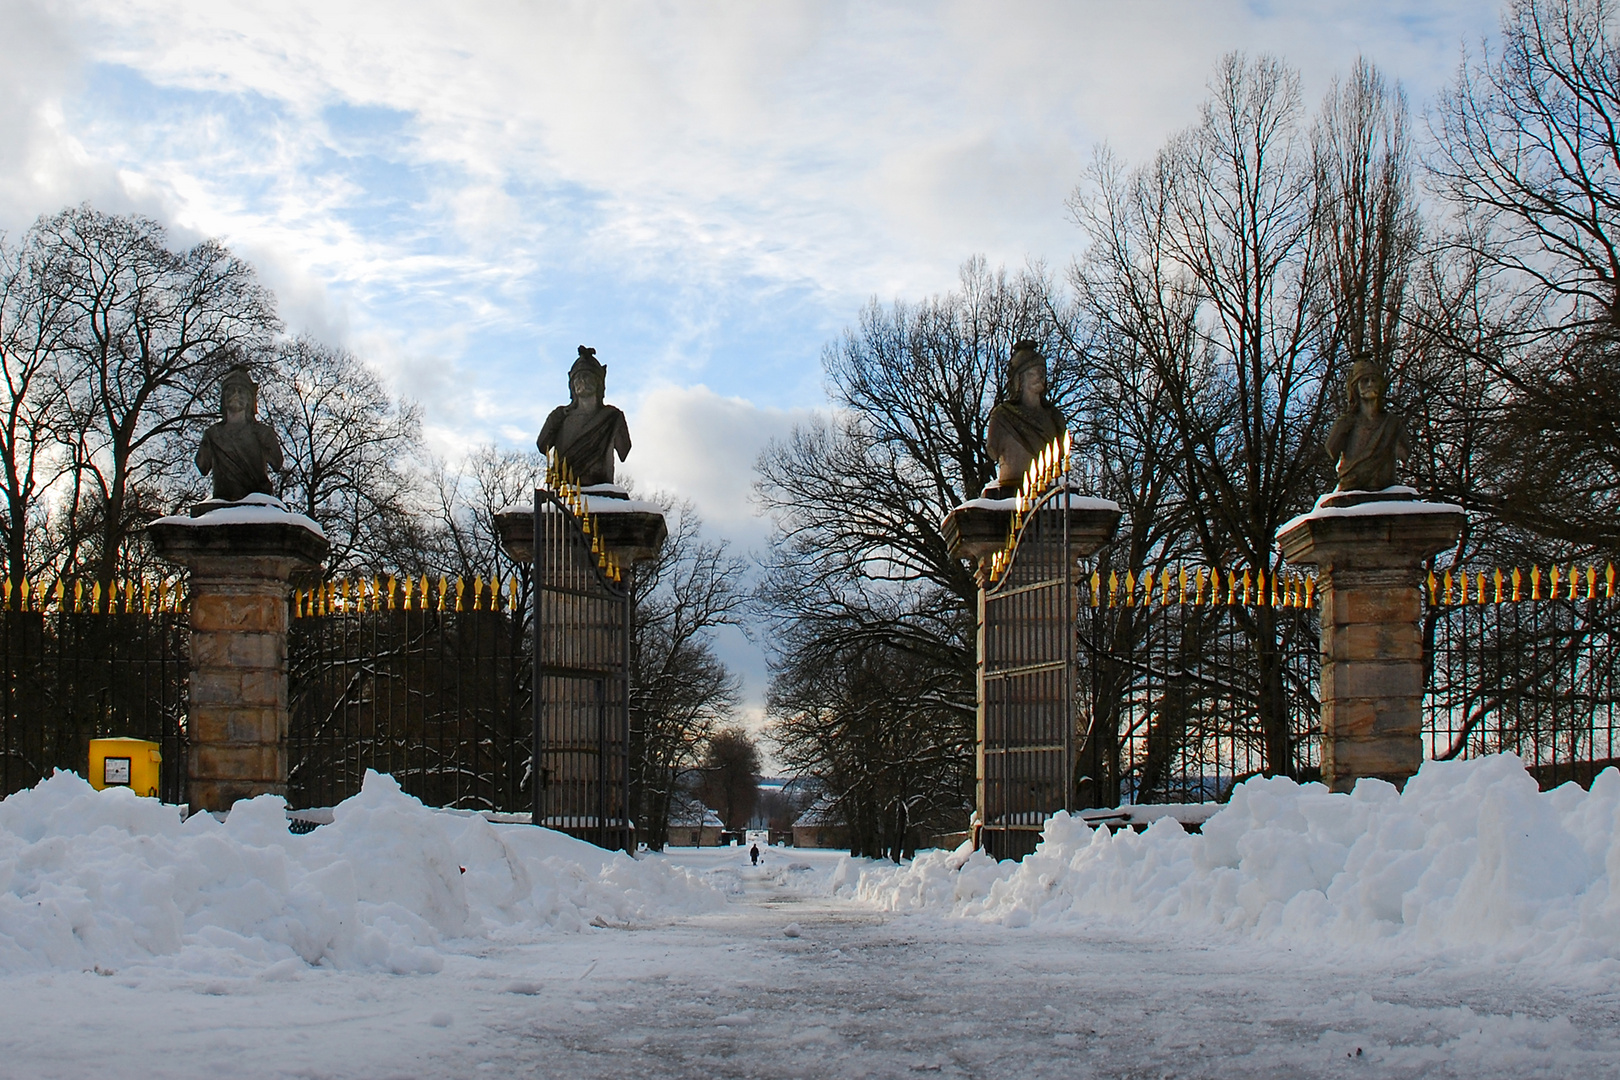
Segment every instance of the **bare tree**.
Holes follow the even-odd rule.
[[[434,545],[440,572],[469,578],[486,575],[500,578],[516,572],[527,589],[529,566],[513,564],[501,548],[495,516],[511,506],[531,506],[538,476],[544,473],[544,462],[536,451],[509,450],[486,444],[474,449],[461,463],[455,471],[438,462],[433,483],[437,538]]]
[[[1101,451],[1133,516],[1123,557],[1136,560],[1192,552],[1216,566],[1257,568],[1273,578],[1282,565],[1272,545],[1277,528],[1332,483],[1322,443],[1340,395],[1335,377],[1351,349],[1390,361],[1396,357],[1419,239],[1403,102],[1365,62],[1330,91],[1314,125],[1307,123],[1295,74],[1276,59],[1224,58],[1198,123],[1174,138],[1145,168],[1126,174],[1105,153],[1070,204],[1091,245],[1073,276],[1101,377],[1098,382],[1105,420],[1086,440]],[[1274,610],[1262,606],[1238,614],[1254,656],[1256,713],[1272,771],[1286,771],[1295,757],[1282,659],[1284,644]]]
[[[1319,207],[1318,226],[1330,274],[1328,294],[1333,313],[1335,344],[1348,357],[1369,357],[1391,372],[1400,371],[1414,273],[1418,265],[1423,230],[1414,183],[1414,161],[1404,94],[1365,59],[1357,59],[1346,81],[1335,80],[1323,103],[1313,134],[1312,156]]]
[[[421,473],[420,411],[414,403],[394,400],[377,374],[352,353],[302,337],[280,342],[260,396],[264,417],[282,440],[286,466],[280,478],[281,495],[290,507],[320,523],[332,546],[326,565],[332,575],[355,570],[419,572],[425,568],[424,485]]]
[[[657,497],[674,523],[671,535],[655,560],[637,567],[633,580],[636,614],[631,685],[633,724],[637,732],[636,785],[640,801],[638,818],[648,845],[658,850],[666,843],[672,799],[699,766],[699,753],[738,704],[739,683],[714,651],[713,634],[721,626],[741,626],[747,599],[744,562],[730,554],[726,542],[704,540],[701,520],[691,505]]]
[[[1469,224],[1460,234],[1471,256],[1495,271],[1522,300],[1471,357],[1491,375],[1497,440],[1489,474],[1479,477],[1483,496],[1493,512],[1530,533],[1551,538],[1571,553],[1620,553],[1620,384],[1613,375],[1620,338],[1620,49],[1608,0],[1518,0],[1504,13],[1500,47],[1464,64],[1437,109],[1431,168],[1442,190]]]
[[[802,639],[781,654],[773,679],[768,708],[773,721],[768,732],[787,768],[796,776],[812,780],[824,799],[827,815],[847,827],[851,854],[901,859],[939,834],[965,828],[973,777],[973,725],[957,704],[959,689],[956,671],[938,658],[858,633],[830,634],[824,624],[802,620],[787,632]]]
[[[801,427],[760,454],[757,491],[776,528],[757,599],[773,626],[773,713],[783,734],[796,714],[807,724],[822,704],[804,694],[835,669],[834,659],[874,650],[905,658],[920,674],[894,686],[887,700],[862,704],[864,721],[933,724],[933,742],[958,748],[952,766],[927,774],[933,795],[955,818],[943,832],[964,825],[971,797],[971,738],[974,709],[974,610],[978,588],[968,568],[952,556],[940,531],[943,518],[955,505],[977,496],[996,468],[985,448],[986,428],[1014,341],[1035,339],[1054,360],[1051,396],[1072,412],[1077,384],[1073,352],[1064,349],[1052,283],[1036,268],[1016,276],[991,271],[977,258],[964,265],[959,289],[919,304],[869,305],[854,328],[826,350],[822,360],[837,413]],[[852,783],[845,788],[854,815],[875,822],[893,808],[860,800],[891,798],[878,786]],[[815,753],[832,753],[832,743],[800,741],[791,764],[808,776],[834,769],[833,757],[818,765]],[[840,723],[856,716],[845,708]]]
[[[253,269],[215,241],[203,241],[182,252],[170,250],[163,226],[144,217],[108,215],[83,205],[40,220],[35,226],[43,289],[60,310],[59,363],[63,410],[53,432],[64,447],[73,482],[65,516],[64,571],[85,567],[101,582],[111,581],[130,554],[126,549],[130,534],[148,519],[166,511],[174,484],[195,487],[187,436],[212,417],[209,399],[216,381],[231,364],[263,356],[277,324],[271,295],[259,285]]]
[[[15,583],[36,574],[44,561],[35,531],[46,515],[42,497],[56,474],[51,431],[61,403],[63,385],[56,371],[64,325],[61,300],[43,288],[37,239],[32,233],[19,246],[0,245],[0,369],[7,393],[0,411],[0,487],[6,503],[0,521],[0,540],[4,541],[7,576]]]
[[[745,829],[758,801],[758,783],[761,758],[755,740],[741,727],[726,727],[715,732],[706,740],[700,765],[699,797],[719,814],[727,829],[738,830]]]
[[[1079,307],[1075,318],[1058,324],[1074,327],[1070,348],[1084,359],[1079,407],[1071,428],[1088,487],[1120,502],[1124,514],[1120,536],[1099,556],[1099,572],[1161,570],[1174,562],[1205,558],[1193,519],[1201,512],[1182,482],[1182,437],[1176,407],[1175,382],[1182,373],[1199,370],[1202,340],[1198,324],[1201,295],[1188,274],[1166,250],[1169,164],[1162,156],[1152,167],[1129,172],[1105,149],[1098,152],[1085,179],[1069,201],[1070,214],[1086,235],[1089,248],[1068,274]],[[1117,806],[1122,792],[1123,711],[1136,666],[1109,662],[1108,657],[1130,657],[1162,628],[1144,609],[1127,608],[1106,628],[1107,638],[1091,642],[1096,659],[1095,686],[1087,729],[1081,732],[1075,786],[1081,805]]]

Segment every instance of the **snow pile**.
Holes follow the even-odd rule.
[[[283,964],[416,972],[440,970],[443,945],[452,939],[506,937],[543,926],[568,931],[717,908],[725,899],[691,872],[665,864],[634,860],[534,826],[494,826],[478,815],[433,811],[402,792],[392,778],[367,772],[361,793],[334,808],[333,822],[302,836],[289,833],[282,799],[269,795],[238,803],[223,824],[205,813],[182,821],[177,810],[119,787],[98,792],[76,774],[60,772],[37,786],[0,801],[0,973],[37,969],[110,967],[163,957],[187,970],[236,973]]]
[[[1456,762],[1427,762],[1401,793],[1387,783],[1363,780],[1349,796],[1279,778],[1250,780],[1193,836],[1167,818],[1140,833],[1091,828],[1075,816],[1060,813],[1049,823],[1038,851],[1018,864],[964,851],[923,853],[910,866],[882,868],[846,861],[832,879],[836,890],[888,909],[935,911],[1017,927],[1103,919],[1128,924],[1177,922],[1267,937],[1465,949],[1499,959],[1536,957],[1567,963],[1620,956],[1620,773],[1606,769],[1587,792],[1570,783],[1544,795],[1514,755]]]

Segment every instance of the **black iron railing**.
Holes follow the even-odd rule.
[[[289,802],[293,807],[330,806],[359,791],[366,769],[391,774],[406,791],[435,806],[521,812],[532,806],[529,646],[526,593],[518,579],[479,579],[374,578],[333,582],[296,594],[289,636]]]
[[[91,738],[137,737],[158,743],[162,757],[159,796],[167,802],[185,801],[187,637],[182,595],[173,581],[122,581],[107,589],[95,583],[64,580],[45,583],[0,581],[0,789],[0,797],[31,786],[61,768],[85,775]]]
[[[1620,604],[1615,597],[1615,568],[1551,566],[1470,572],[1459,570],[1430,575],[1425,587],[1425,648],[1429,663],[1425,716],[1425,756],[1446,759],[1509,751],[1518,754],[1545,788],[1572,780],[1585,784],[1601,769],[1620,762]]]
[[[1122,803],[1224,800],[1238,781],[1260,774],[1315,780],[1320,772],[1319,633],[1314,578],[1270,569],[1162,566],[1106,573],[1065,562],[1068,497],[1060,466],[1038,497],[1024,494],[1005,548],[993,556],[983,615],[984,725],[980,739],[981,831],[1034,830],[1052,809],[1113,806]],[[1450,759],[1511,750],[1546,788],[1570,780],[1586,783],[1603,768],[1620,762],[1620,609],[1613,567],[1568,567],[1439,572],[1429,577],[1424,592],[1425,756]],[[1072,639],[1058,627],[1070,610]]]

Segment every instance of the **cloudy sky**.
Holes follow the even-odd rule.
[[[1225,51],[1276,52],[1300,69],[1313,100],[1360,53],[1403,82],[1418,113],[1499,19],[1495,0],[1290,0],[870,2],[347,2],[340,0],[0,3],[0,226],[13,234],[39,215],[79,201],[158,217],[182,240],[215,235],[255,262],[276,292],[287,327],[351,347],[424,407],[433,448],[449,457],[478,442],[529,445],[548,409],[566,399],[565,371],[582,342],[609,364],[609,399],[628,410],[635,447],[626,470],[639,483],[694,498],[713,530],[754,548],[766,531],[748,503],[752,459],[764,441],[823,403],[819,353],[868,299],[918,298],[950,288],[969,255],[1014,267],[1034,258],[1061,268],[1080,245],[1062,204],[1099,142],[1138,162],[1194,117],[1212,67]],[[725,647],[759,697],[764,673],[757,654],[735,639]]]

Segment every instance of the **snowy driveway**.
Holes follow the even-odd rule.
[[[757,872],[737,851],[678,851],[669,856],[728,889],[732,901],[724,910],[636,928],[513,936],[446,950],[443,971],[418,975],[359,973],[280,965],[239,979],[165,969],[19,974],[0,978],[0,1076],[21,1078],[416,1077],[1162,1077],[1610,1076],[1620,1074],[1620,994],[1593,974],[1430,957],[1405,969],[1307,958],[1278,946],[1227,937],[1004,928],[931,915],[893,915],[818,893],[835,854],[771,850]]]

